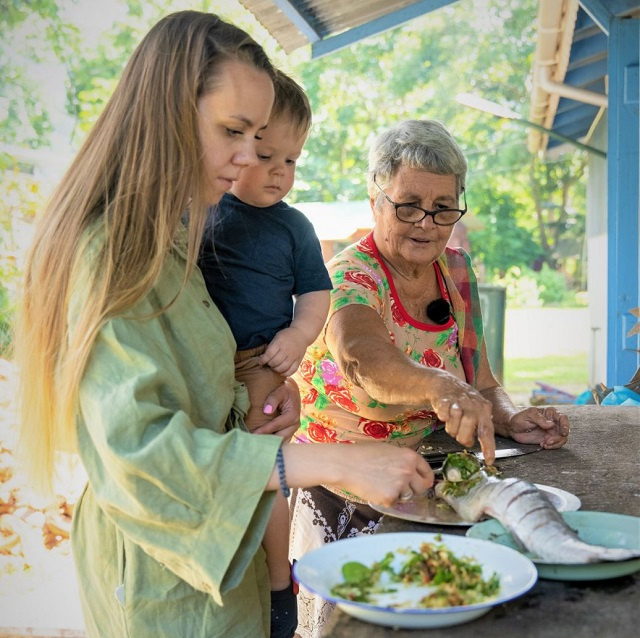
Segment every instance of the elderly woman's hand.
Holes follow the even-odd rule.
[[[433,409],[440,420],[444,422],[446,432],[461,444],[467,447],[473,446],[477,438],[488,464],[492,463],[495,455],[495,449],[494,426],[492,418],[492,403],[486,399],[474,388],[450,375],[446,376],[437,383],[436,399],[432,401]]]
[[[528,444],[538,444],[545,449],[556,449],[562,447],[567,441],[570,430],[569,417],[552,407],[539,408],[535,407],[528,407],[514,414],[510,419],[506,427],[508,436],[521,443]]]

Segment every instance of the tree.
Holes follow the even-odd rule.
[[[311,98],[315,121],[299,168],[292,201],[334,201],[366,198],[367,149],[373,136],[401,118],[433,118],[443,121],[461,144],[469,162],[467,190],[470,209],[485,225],[485,230],[469,234],[474,256],[483,260],[489,276],[505,272],[511,266],[540,267],[542,262],[558,267],[579,263],[579,253],[567,254],[567,247],[577,247],[580,228],[584,228],[583,161],[579,152],[567,154],[567,160],[548,162],[531,156],[526,146],[526,129],[460,105],[454,98],[459,92],[471,92],[527,115],[529,99],[527,84],[534,50],[537,2],[530,0],[514,3],[507,0],[487,0],[483,2],[459,2],[317,60],[303,60],[296,69]]]
[[[585,169],[585,153],[575,152],[558,161],[540,162],[533,162],[530,171],[530,187],[535,203],[535,217],[539,242],[543,252],[542,261],[554,270],[559,268],[564,259],[580,253],[581,245],[580,238],[584,236],[585,228],[585,217],[576,211],[584,204],[584,188],[580,188]],[[567,247],[572,241],[578,246],[572,251],[561,252],[561,245]]]
[[[519,223],[517,212],[520,207],[514,194],[508,191],[498,191],[496,185],[489,182],[485,184],[477,184],[474,196],[486,203],[480,218],[485,224],[484,229],[469,232],[474,260],[481,262],[485,268],[486,272],[503,277],[510,267],[527,267],[540,258],[542,251],[530,232]]]
[[[310,60],[307,48],[286,57],[262,27],[236,2],[187,2],[183,0],[122,0],[123,14],[96,42],[80,42],[78,34],[65,24],[57,3],[52,0],[15,3],[2,0],[1,6],[9,7],[6,24],[13,33],[28,15],[55,26],[51,48],[62,60],[68,75],[67,110],[76,123],[73,140],[76,146],[81,142],[114,89],[126,61],[148,28],[164,15],[181,7],[216,11],[251,33],[265,48],[276,64],[297,78],[307,90],[314,113],[314,123],[299,166],[297,180],[289,201],[344,201],[365,199],[368,144],[378,132],[403,118],[434,118],[443,121],[461,144],[469,161],[467,192],[471,212],[485,224],[485,230],[471,234],[473,257],[482,258],[489,276],[505,272],[511,266],[541,267],[542,262],[577,277],[580,261],[578,249],[584,226],[584,159],[578,151],[560,161],[548,162],[532,157],[526,146],[526,129],[460,105],[454,97],[461,92],[472,92],[510,107],[526,116],[529,98],[527,84],[535,42],[536,0],[484,0],[480,2],[460,1],[317,60]],[[18,144],[44,145],[51,125],[42,99],[33,98],[31,135],[17,136],[13,124],[8,126]]]
[[[65,64],[73,57],[73,51],[77,44],[79,35],[77,29],[63,20],[60,14],[59,4],[53,0],[28,0],[18,3],[11,0],[0,0],[0,64],[4,71],[0,78],[0,169],[11,163],[6,147],[17,146],[37,148],[47,144],[52,128],[52,123],[47,106],[48,101],[40,82],[34,76],[33,67],[54,58]]]
[[[0,78],[0,227],[2,231],[0,238],[0,354],[6,353],[10,346],[15,301],[21,268],[20,259],[25,247],[25,234],[43,200],[42,192],[34,171],[29,152],[47,145],[53,130],[53,123],[44,89],[33,73],[33,67],[54,58],[64,65],[69,59],[77,39],[77,30],[65,23],[60,14],[58,3],[52,0],[27,0],[19,3],[9,0],[0,0],[0,64],[4,70]]]

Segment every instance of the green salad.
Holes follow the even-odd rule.
[[[456,557],[444,544],[424,542],[418,551],[408,548],[396,551],[406,556],[399,566],[394,567],[398,562],[394,553],[390,552],[381,560],[368,567],[359,562],[346,562],[342,568],[343,582],[336,585],[330,590],[333,595],[351,601],[371,603],[375,604],[377,595],[397,592],[400,585],[425,586],[425,597],[420,599],[420,607],[429,608],[440,608],[474,604],[495,598],[500,589],[499,576],[495,573],[486,581],[482,576],[482,566],[472,557]],[[390,605],[400,607],[402,603]]]

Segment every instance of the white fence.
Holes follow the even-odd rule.
[[[504,359],[521,358],[535,358],[553,355],[567,356],[589,352],[591,340],[588,308],[533,308],[529,309],[507,309],[505,318]]]

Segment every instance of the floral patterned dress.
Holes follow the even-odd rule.
[[[308,349],[295,377],[302,396],[301,424],[292,441],[296,443],[356,443],[362,441],[392,442],[398,445],[415,447],[440,424],[430,405],[407,409],[378,402],[343,376],[326,344],[323,332]],[[475,332],[458,334],[458,325],[452,315],[446,324],[438,326],[419,322],[410,317],[400,301],[391,277],[371,234],[339,253],[327,265],[333,284],[329,316],[350,303],[370,306],[380,315],[388,329],[390,341],[408,357],[423,365],[443,369],[463,380],[469,379],[472,365],[463,366],[460,350],[471,353],[478,340]],[[293,490],[291,502],[290,560],[294,560],[326,543],[365,534],[375,534],[382,515],[357,497],[332,486],[327,486]],[[298,635],[302,638],[321,638],[335,606],[301,586],[298,597]],[[434,266],[442,297],[449,300],[446,280],[451,273],[446,260]],[[465,314],[465,306],[454,284],[451,289],[453,295],[452,306],[459,309],[457,316],[461,326],[473,324]],[[464,276],[468,276],[467,260],[460,255],[458,266]],[[468,343],[473,347],[463,350]]]
[[[391,441],[399,445],[417,448],[423,438],[431,433],[439,422],[430,405],[406,409],[378,402],[343,376],[326,344],[323,331],[317,339],[308,349],[295,378],[300,388],[302,400],[301,426],[294,436],[294,441],[300,443],[326,442],[353,443],[360,441]],[[465,381],[465,376],[459,355],[457,325],[452,315],[446,324],[438,326],[419,322],[409,316],[398,297],[392,278],[376,247],[372,232],[340,253],[327,265],[333,284],[330,315],[349,304],[359,304],[371,307],[380,315],[388,329],[390,341],[408,357],[426,366],[443,369]],[[442,298],[448,299],[448,293],[438,265],[434,264]]]

